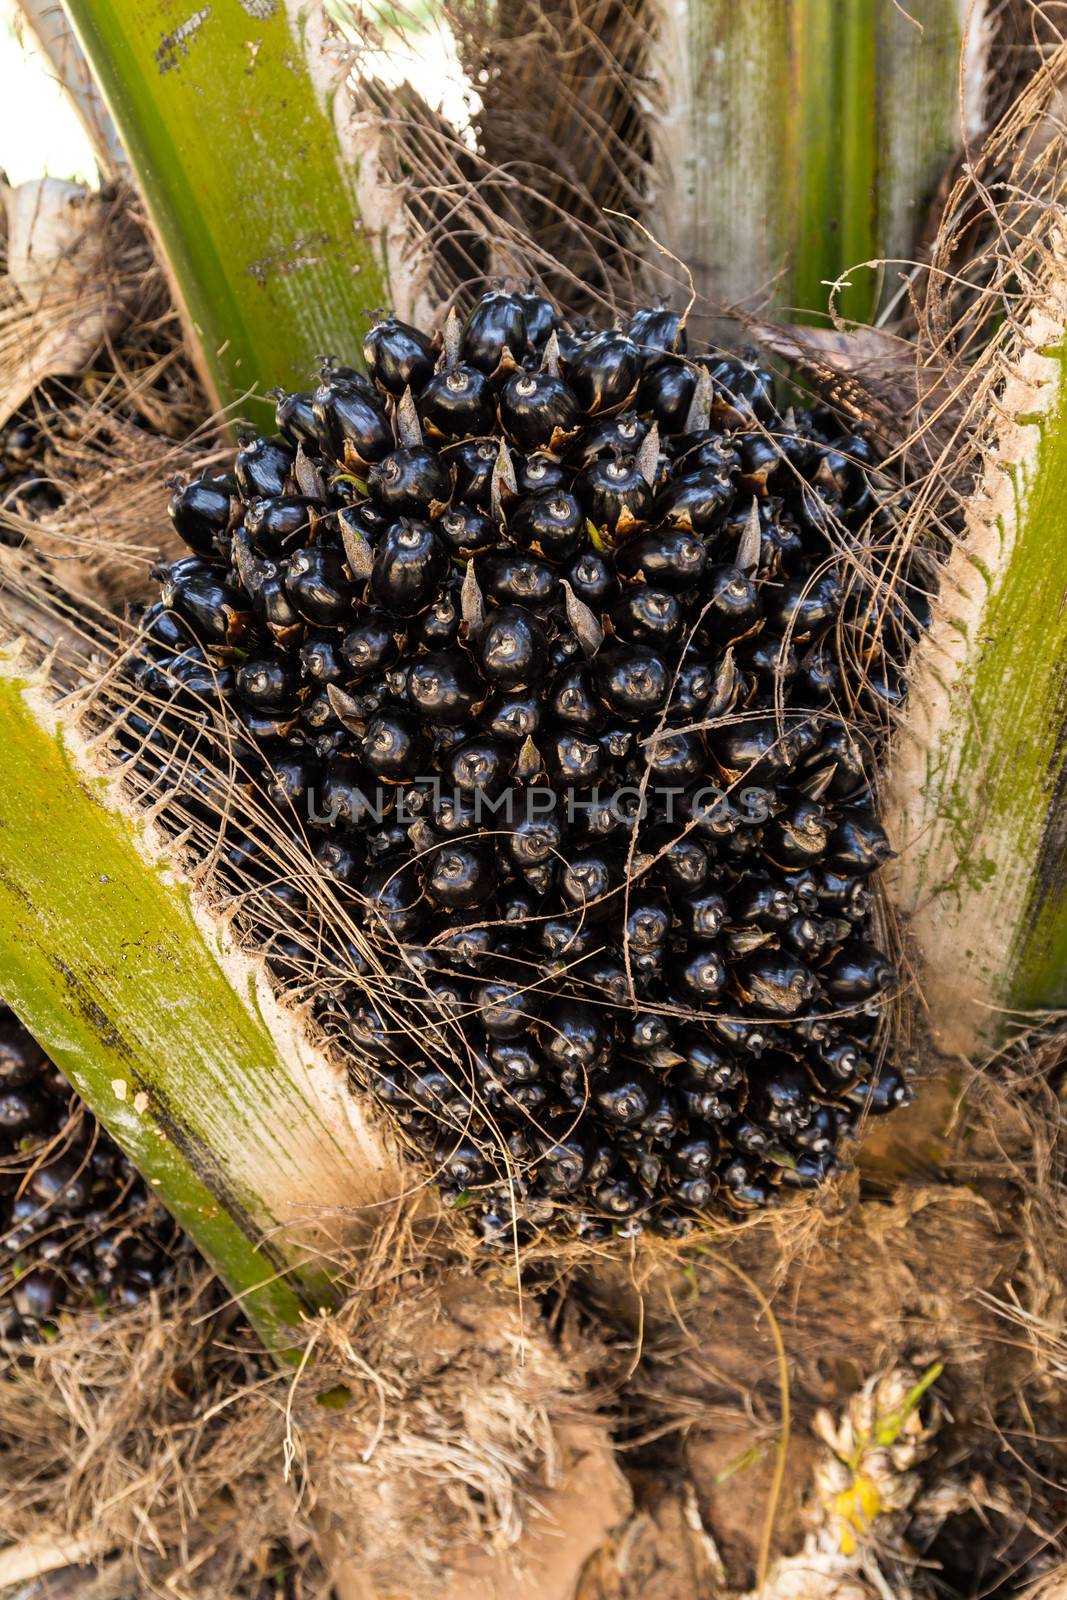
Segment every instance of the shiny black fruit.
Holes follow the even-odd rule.
[[[465,360],[485,373],[494,373],[507,352],[516,361],[525,353],[528,336],[522,297],[498,289],[483,295],[470,312],[462,331],[461,348]]]
[[[435,357],[432,342],[417,329],[390,315],[372,327],[363,342],[363,354],[369,374],[382,388],[395,397],[401,397],[408,386],[417,395],[434,372]]]
[[[449,909],[469,909],[484,903],[492,893],[496,885],[497,875],[492,850],[486,845],[459,840],[441,846],[430,854],[425,863],[427,893],[435,903]]]
[[[199,479],[192,482],[177,490],[169,502],[168,511],[175,528],[182,540],[197,554],[208,556],[213,553],[215,540],[226,531],[230,516],[231,504],[230,486],[226,480]]]
[[[520,370],[513,374],[501,390],[499,402],[500,421],[510,441],[525,452],[548,446],[556,447],[557,436],[565,436],[574,426],[578,418],[579,407],[575,395],[562,380],[547,373],[534,373]]]
[[[399,616],[411,616],[429,602],[447,566],[447,555],[431,526],[425,522],[401,519],[388,531],[375,553],[370,585],[373,596],[384,609]]]
[[[368,475],[368,487],[375,500],[391,515],[425,515],[436,502],[443,505],[451,494],[451,478],[438,455],[422,446],[394,450],[372,467]]]
[[[602,648],[594,662],[594,676],[599,694],[610,710],[626,720],[637,720],[658,709],[666,700],[670,684],[670,675],[666,664],[658,654],[640,644]]]
[[[466,439],[485,433],[493,426],[495,403],[492,387],[483,373],[471,366],[456,366],[438,374],[425,387],[419,400],[419,413],[422,420],[432,433],[448,439]]]
[[[604,332],[595,335],[580,346],[567,364],[567,378],[582,410],[588,414],[597,415],[623,408],[634,395],[643,362],[641,352],[633,340],[620,333]]]
[[[536,617],[521,607],[505,605],[491,613],[478,641],[478,654],[483,674],[490,683],[499,688],[512,689],[538,682],[547,670],[547,642],[543,628]]]
[[[294,463],[294,453],[289,446],[258,438],[239,449],[235,458],[234,469],[238,487],[243,497],[248,500],[278,496],[284,494]]]
[[[296,552],[285,565],[285,589],[295,608],[306,621],[316,625],[340,624],[349,613],[353,589],[346,573],[343,557],[339,552],[323,546],[315,546]]]

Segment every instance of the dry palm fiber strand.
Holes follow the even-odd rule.
[[[351,1293],[342,1310],[309,1326],[309,1358],[296,1371],[265,1369],[246,1327],[214,1286],[189,1270],[138,1308],[99,1322],[64,1318],[55,1340],[36,1349],[31,1365],[0,1369],[0,1581],[33,1552],[80,1540],[84,1558],[125,1579],[127,1595],[166,1592],[217,1600],[256,1600],[279,1592],[303,1600],[331,1593],[327,1574],[314,1552],[329,1506],[350,1509],[336,1535],[338,1560],[354,1562],[377,1591],[431,1596],[448,1589],[448,1561],[478,1550],[519,1562],[517,1539],[551,1494],[593,1412],[583,1379],[598,1350],[594,1340],[561,1353],[522,1324],[521,1310],[464,1276],[445,1246],[400,1211],[390,1216],[357,1257],[336,1266]]]

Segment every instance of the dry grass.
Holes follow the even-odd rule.
[[[519,1303],[466,1274],[444,1245],[400,1210],[340,1270],[350,1294],[340,1312],[309,1324],[303,1357],[291,1367],[266,1368],[246,1325],[207,1278],[192,1272],[136,1309],[106,1318],[65,1316],[56,1340],[0,1365],[0,1541],[0,1589],[27,1551],[74,1541],[104,1565],[118,1554],[142,1594],[166,1592],[180,1600],[249,1600],[272,1593],[272,1567],[290,1567],[285,1593],[312,1600],[330,1589],[312,1540],[324,1540],[372,1584],[429,1597],[444,1585],[442,1561],[479,1550],[512,1561],[521,1533],[572,1460],[568,1440],[595,1416],[586,1380],[596,1346],[561,1353],[537,1330],[524,1330]]]
[[[835,1411],[868,1376],[903,1365],[945,1364],[935,1392],[943,1423],[922,1480],[937,1504],[878,1553],[897,1595],[1045,1592],[1066,1554],[1059,1486],[1067,1424],[1063,1311],[1067,1289],[1066,1146],[1056,1088],[1067,1056],[1064,1036],[1032,1040],[988,1072],[968,1074],[910,1132],[911,1170],[900,1176],[883,1153],[783,1239],[781,1218],[724,1237],[711,1230],[683,1248],[652,1239],[562,1264],[546,1250],[524,1263],[525,1310],[509,1271],[460,1259],[450,1230],[394,1214],[345,1270],[351,1294],[341,1312],[309,1328],[311,1359],[296,1370],[264,1371],[241,1322],[195,1277],[104,1323],[70,1318],[57,1341],[0,1373],[0,1534],[21,1544],[95,1532],[103,1565],[118,1551],[136,1593],[260,1600],[271,1565],[289,1563],[289,1595],[325,1596],[327,1579],[314,1553],[326,1506],[350,1506],[343,1551],[383,1592],[429,1597],[440,1592],[443,1561],[471,1548],[521,1555],[518,1537],[561,1473],[561,1438],[596,1412],[609,1416],[638,1500],[633,1524],[597,1558],[595,1593],[637,1600],[651,1565],[675,1571],[662,1600],[681,1600],[693,1561],[709,1561],[709,1533],[725,1570],[722,1594],[750,1583],[773,1508],[773,1551],[794,1549],[804,1535],[816,1445],[810,1428],[819,1406]],[[776,1330],[784,1346],[793,1422],[785,1436]],[[697,1494],[684,1518],[669,1486],[689,1480]],[[771,1508],[773,1463],[784,1450],[785,1483]],[[530,1324],[535,1295],[547,1320]]]
[[[107,272],[97,291],[115,310],[99,320],[102,339],[88,363],[75,376],[57,374],[38,386],[19,412],[37,428],[34,479],[58,503],[44,514],[27,509],[23,483],[0,490],[0,539],[8,566],[21,548],[37,573],[53,581],[56,594],[93,600],[112,610],[144,592],[149,566],[164,552],[178,550],[166,516],[167,478],[209,461],[219,444],[185,351],[163,271],[153,256],[138,205],[128,190],[119,189],[101,203],[93,230],[92,253]],[[47,329],[76,311],[86,285],[77,281],[46,294],[41,307],[23,301],[0,264],[0,370],[15,370],[47,341]]]

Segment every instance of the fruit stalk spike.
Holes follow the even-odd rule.
[[[341,534],[346,560],[353,579],[358,582],[367,580],[371,577],[374,561],[373,550],[369,541],[352,528],[345,519],[341,519]]]
[[[461,611],[462,617],[472,637],[476,637],[485,622],[485,603],[475,572],[473,558],[467,564],[461,589]]]
[[[708,428],[710,424],[711,406],[713,395],[713,384],[710,372],[702,365],[698,370],[696,385],[686,417],[683,431],[687,433],[695,433]]]
[[[532,737],[528,735],[522,744],[515,768],[520,781],[531,781],[540,772],[542,765],[541,757],[537,747]]]
[[[423,434],[417,411],[410,387],[406,387],[397,407],[397,427],[399,442],[402,447],[417,448],[423,445]]]
[[[754,574],[758,569],[761,555],[762,535],[759,509],[757,499],[753,497],[749,513],[739,543],[735,564],[743,571]]]
[[[491,493],[491,513],[495,521],[501,521],[503,516],[503,494],[505,490],[515,493],[517,489],[517,481],[511,457],[505,442],[501,439],[495,465],[493,471]]]
[[[654,488],[660,453],[660,439],[658,425],[653,423],[641,444],[634,458],[636,467],[650,487]]]
[[[352,732],[362,737],[366,730],[366,721],[357,702],[351,696],[331,682],[325,687],[329,704],[341,723]]]
[[[301,493],[310,498],[321,499],[325,497],[325,487],[321,473],[318,468],[309,458],[301,441],[297,447],[294,475]]]
[[[575,595],[570,583],[565,580],[562,585],[564,592],[567,619],[576,636],[584,654],[591,659],[603,643],[603,630],[591,608]]]
[[[454,305],[449,311],[443,327],[441,366],[443,370],[450,370],[459,364],[462,332],[463,324]]]
[[[722,718],[732,706],[736,694],[737,676],[733,646],[726,650],[716,677],[714,693],[708,708],[708,715],[710,719]]]

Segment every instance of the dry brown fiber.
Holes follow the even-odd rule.
[[[123,1592],[225,1600],[264,1596],[270,1571],[289,1565],[294,1595],[324,1596],[328,1584],[315,1550],[317,1507],[347,1503],[354,1513],[345,1538],[376,1593],[424,1598],[452,1592],[442,1567],[464,1544],[511,1549],[559,1470],[560,1442],[598,1406],[611,1419],[638,1503],[591,1569],[592,1594],[638,1595],[629,1578],[649,1570],[649,1540],[662,1542],[660,1566],[680,1566],[679,1525],[669,1510],[688,1480],[727,1577],[709,1593],[736,1593],[753,1579],[782,1411],[771,1330],[753,1291],[767,1295],[788,1353],[793,1422],[774,1547],[786,1551],[800,1543],[816,1448],[809,1428],[817,1405],[838,1406],[859,1380],[900,1363],[945,1363],[938,1390],[949,1421],[929,1474],[962,1490],[927,1554],[960,1583],[962,1551],[996,1575],[1018,1565],[1029,1583],[1067,1557],[1056,1473],[1067,1431],[1067,1348],[1062,1331],[1067,1292],[1067,1220],[1061,1107],[1046,1082],[1065,1045],[1055,1040],[924,1105],[917,1124],[869,1155],[863,1186],[848,1182],[802,1219],[767,1221],[720,1244],[712,1234],[683,1248],[635,1244],[630,1260],[526,1261],[524,1314],[509,1271],[474,1272],[449,1239],[391,1223],[349,1268],[352,1294],[343,1311],[313,1328],[313,1360],[299,1372],[265,1371],[239,1318],[196,1276],[111,1321],[70,1318],[57,1341],[0,1375],[0,1538],[20,1546],[91,1533],[96,1559],[122,1576]],[[903,1596],[929,1594],[928,1573],[899,1540],[880,1555]],[[555,1344],[521,1335],[538,1290],[554,1306]],[[349,1397],[339,1411],[315,1402],[343,1385]],[[685,1594],[682,1574],[662,1599]]]

